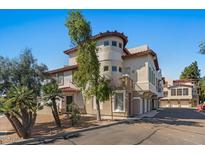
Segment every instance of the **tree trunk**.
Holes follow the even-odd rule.
[[[15,125],[13,121],[11,120],[10,115],[11,114],[7,113],[5,114],[7,118],[15,130],[17,134],[20,138],[22,137]]]
[[[111,119],[113,122],[113,99],[112,101],[113,98],[111,93]]]
[[[61,123],[58,112],[57,106],[55,100],[52,100],[52,112],[55,122],[57,126],[57,127],[61,127]]]
[[[8,120],[12,122],[10,123],[15,126],[14,127],[16,131],[19,136],[19,137],[23,137],[23,138],[27,137],[26,132],[26,131],[23,126],[19,120],[19,119],[12,115],[10,115],[9,119],[11,120]]]
[[[96,99],[96,103],[97,113],[97,120],[100,121],[101,121],[101,117],[100,108],[100,104],[98,99]]]
[[[8,119],[15,130],[17,134],[20,138],[22,138],[26,139],[31,137],[31,132],[33,127],[35,123],[37,114],[35,113],[30,112],[30,113],[26,115],[28,116],[30,114],[30,117],[25,117],[27,118],[24,117],[22,120],[22,123],[20,122],[18,118],[8,113],[6,115],[7,119]]]

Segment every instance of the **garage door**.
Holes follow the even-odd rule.
[[[171,106],[172,108],[176,108],[180,107],[178,103],[178,101],[170,101]]]
[[[190,108],[191,106],[191,105],[188,100],[186,101],[187,100],[182,101],[183,100],[180,101],[181,107],[182,108]]]
[[[161,100],[160,103],[160,107],[163,107],[161,108],[166,107],[164,108],[169,107],[169,105],[168,101],[164,100]]]

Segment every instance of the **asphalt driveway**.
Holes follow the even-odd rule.
[[[205,116],[199,113],[192,109],[179,109],[167,108],[160,112],[153,118],[147,118],[134,122],[121,124],[99,129],[94,130],[81,133],[79,137],[74,138],[65,140],[61,139],[62,140],[56,140],[53,144],[78,144],[83,145],[81,144],[94,145],[107,145],[126,144],[137,145],[141,144],[150,145],[171,145],[194,144],[205,144]]]

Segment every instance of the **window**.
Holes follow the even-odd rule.
[[[64,74],[63,73],[59,73],[57,77],[57,80],[59,85],[63,85],[64,83]]]
[[[138,72],[136,70],[136,83],[138,80]]]
[[[177,94],[178,96],[182,96],[182,89],[177,89]]]
[[[122,43],[119,43],[119,48],[122,48]]]
[[[116,93],[115,96],[114,110],[118,112],[123,111],[124,111],[124,97],[123,93]]]
[[[183,95],[186,96],[188,95],[188,88],[183,88]]]
[[[152,71],[150,67],[149,68],[149,82],[152,82]]]
[[[128,68],[125,68],[124,72],[125,71],[124,73],[130,75],[130,71],[131,71],[130,67],[126,67]]]
[[[113,72],[117,72],[117,66],[112,66],[112,70]]]
[[[176,89],[171,89],[171,96],[176,96]]]
[[[109,66],[104,66],[104,71],[109,71]]]
[[[120,66],[119,68],[119,72],[122,72],[122,68]]]
[[[109,46],[109,41],[104,41],[104,46]]]
[[[155,74],[153,72],[153,80],[152,78],[153,82],[154,86],[155,84],[155,80],[156,82],[155,78]]]
[[[117,41],[112,41],[112,46],[117,46]]]
[[[164,97],[168,97],[168,91],[164,91]]]

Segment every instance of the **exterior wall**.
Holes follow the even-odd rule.
[[[162,82],[161,80],[162,80],[161,72],[159,72],[157,71],[153,61],[153,57],[152,59],[151,56],[142,56],[138,57],[135,57],[123,60],[123,67],[125,71],[125,68],[130,67],[131,69],[130,76],[132,80],[136,83],[136,87],[135,87],[137,91],[150,91],[155,94],[159,96],[159,97],[163,97]],[[154,86],[149,80],[149,67],[152,68],[153,71],[155,75],[155,79],[156,81]],[[158,91],[157,84],[156,86],[158,80],[161,81],[160,83],[161,85],[161,91]]]
[[[97,42],[98,54],[98,58],[101,66],[100,67],[100,71],[102,76],[103,74],[106,78],[111,79],[112,83],[114,86],[118,86],[120,84],[120,80],[118,80],[122,77],[122,73],[118,71],[120,67],[122,70],[122,58],[121,58],[123,53],[123,41],[121,38],[115,37],[103,37],[105,38],[101,39]],[[113,72],[112,70],[112,66],[117,66],[117,72]],[[117,42],[117,46],[116,47],[112,46],[112,41],[116,41]],[[103,70],[104,66],[108,66],[109,68],[108,72]],[[109,41],[109,46],[104,46],[104,41]],[[122,44],[122,48],[119,47],[119,43],[121,43]]]
[[[73,52],[69,54],[69,58],[68,63],[70,65],[77,65],[76,59],[77,57],[77,52]]]
[[[83,96],[81,92],[66,92],[68,93],[63,93],[63,95],[64,97],[59,99],[58,101],[57,99],[57,104],[58,108],[61,113],[65,113],[66,111],[67,106],[66,101],[66,96],[72,96],[73,98],[73,103],[77,104],[81,111],[82,112],[84,113],[85,112],[84,110],[85,106],[85,102]]]
[[[63,81],[64,80],[62,85],[59,85],[59,88],[69,87],[73,88],[77,88],[72,84],[72,71],[67,71],[63,73],[64,76],[63,79],[64,77]]]
[[[122,117],[128,117],[129,115],[129,98],[128,96],[129,94],[130,93],[124,90],[120,90],[121,93],[122,91],[125,95],[124,96],[124,104],[125,106],[124,111],[120,112],[116,112],[114,109],[115,100],[115,96],[112,96],[112,101],[110,98],[108,101],[102,102],[102,106],[100,111],[102,116],[104,115],[107,116],[112,116],[113,113],[113,116]],[[86,113],[89,114],[96,114],[96,110],[93,106],[93,103],[91,98],[89,101],[88,99],[85,105],[86,107]]]
[[[172,89],[176,89],[183,88],[181,89],[186,88],[188,88],[188,95],[186,96],[181,95],[183,96],[171,96],[171,88],[169,88],[165,87],[163,91],[167,91],[168,92],[168,96],[167,97],[163,97],[162,100],[165,99],[192,99],[193,97],[192,92],[192,88],[191,87],[177,86],[179,87],[175,87]]]
[[[196,106],[198,104],[199,100],[197,92],[197,88],[196,84],[190,81],[185,82],[183,81],[178,83],[174,83],[173,80],[169,80],[165,81],[167,82],[166,86],[163,89],[164,92],[168,92],[168,95],[160,99],[160,107],[189,107]],[[182,95],[177,95],[177,91],[176,90],[176,95],[174,96],[171,95],[171,89],[184,89],[182,88],[187,88],[188,90],[188,95],[183,95],[183,91],[182,90]],[[192,87],[187,87],[189,86],[194,86]],[[183,86],[186,85],[188,86]]]

